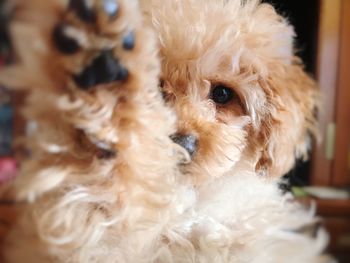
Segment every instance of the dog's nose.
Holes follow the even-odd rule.
[[[187,150],[187,151],[191,156],[196,152],[197,148],[197,141],[198,143],[197,137],[191,134],[184,135],[182,134],[175,134],[171,136],[171,139],[176,143],[183,147],[183,148]]]

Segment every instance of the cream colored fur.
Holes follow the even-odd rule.
[[[101,17],[95,30],[87,27],[72,14],[66,11],[67,0],[12,0],[16,13],[11,27],[18,63],[1,72],[0,81],[17,88],[24,88],[30,93],[23,111],[28,119],[36,122],[38,130],[27,140],[33,157],[22,163],[21,173],[14,183],[16,197],[19,202],[19,216],[7,238],[3,251],[5,262],[245,262],[279,263],[284,262],[328,262],[323,253],[328,238],[324,230],[312,227],[318,222],[313,209],[305,209],[289,195],[283,195],[278,188],[279,177],[291,168],[296,157],[306,156],[308,132],[314,130],[313,110],[317,105],[317,93],[314,82],[303,72],[301,64],[293,54],[293,31],[290,25],[269,6],[256,1],[222,0],[144,0],[140,1],[120,0],[121,12],[116,21],[111,22]],[[88,92],[79,90],[71,78],[97,55],[93,52],[107,46],[112,47],[115,54],[130,71],[128,82],[102,85]],[[62,20],[75,26],[72,35],[88,52],[63,57],[52,45],[51,34],[53,26]],[[236,91],[242,100],[238,104],[220,108],[208,97],[212,83],[224,83]],[[168,138],[175,132],[191,132],[199,138],[198,152],[191,159],[187,152]],[[134,50],[130,52],[119,49],[120,37],[128,27],[135,29],[137,42]],[[163,79],[167,105],[163,102],[157,85],[159,77]],[[115,151],[116,157],[106,159],[97,157],[104,150]]]

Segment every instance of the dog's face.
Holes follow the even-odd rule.
[[[271,6],[252,1],[242,4],[240,0],[210,0],[206,1],[194,0],[164,1],[155,0],[146,2],[144,9],[158,35],[161,51],[162,66],[161,87],[165,98],[169,105],[175,109],[178,119],[178,131],[173,139],[184,146],[192,156],[192,162],[186,166],[197,182],[212,177],[219,176],[231,170],[238,163],[246,162],[259,172],[266,172],[271,176],[281,176],[293,166],[295,158],[306,156],[308,143],[307,139],[309,131],[313,131],[315,122],[313,111],[316,105],[317,95],[314,83],[303,71],[299,61],[293,55],[293,30],[283,18],[279,16]]]

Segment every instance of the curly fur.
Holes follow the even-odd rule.
[[[293,54],[293,30],[286,20],[278,15],[271,6],[254,1],[222,0],[140,0],[140,12],[137,1],[119,1],[122,8],[117,20],[112,22],[102,17],[97,22],[99,35],[66,10],[67,0],[13,0],[15,15],[11,30],[19,62],[0,73],[0,81],[12,86],[27,89],[29,94],[24,110],[26,117],[36,122],[38,130],[27,140],[32,152],[32,159],[23,162],[20,175],[14,183],[17,199],[26,201],[19,209],[20,216],[8,237],[4,249],[5,262],[277,262],[322,262],[329,259],[321,254],[327,242],[327,236],[322,228],[309,234],[304,230],[318,222],[313,210],[305,209],[288,195],[282,195],[277,187],[278,178],[292,167],[296,157],[306,157],[309,132],[315,132],[315,120],[313,111],[317,105],[317,93],[314,81],[306,75],[299,60]],[[78,90],[70,75],[80,71],[96,54],[102,47],[114,47],[113,51],[131,72],[127,83],[109,83],[88,92]],[[70,28],[70,33],[87,51],[72,56],[63,56],[52,46],[51,33],[53,27],[63,19],[83,29]],[[239,95],[240,101],[223,107],[214,104],[209,95],[214,83],[222,83],[232,88]],[[168,138],[175,132],[196,134],[198,141],[198,150],[191,161],[187,152]],[[137,40],[135,49],[130,53],[118,48],[121,33],[128,27],[134,28]],[[163,80],[167,105],[162,100],[158,85],[159,75]],[[114,158],[99,158],[100,151],[114,151]]]
[[[194,174],[211,177],[219,174],[217,168],[229,170],[240,157],[235,153],[229,153],[233,149],[232,145],[236,146],[239,153],[245,152],[243,159],[249,159],[256,164],[257,171],[267,172],[270,176],[280,176],[289,171],[294,164],[295,158],[306,158],[309,144],[308,133],[315,134],[315,121],[314,111],[317,107],[318,95],[315,83],[304,71],[299,59],[294,56],[293,47],[294,32],[287,20],[277,14],[272,6],[254,1],[160,1],[142,1],[151,24],[159,34],[162,64],[162,76],[165,81],[165,89],[173,99],[179,120],[178,129],[184,132],[195,133],[199,138],[199,143],[203,143],[197,158]],[[222,83],[234,89],[241,99],[242,106],[229,105],[219,108],[206,99],[210,91],[210,83]],[[230,132],[236,126],[241,132]],[[174,15],[168,15],[169,10],[176,10]],[[227,156],[227,164],[223,163],[223,156]],[[225,134],[236,134],[233,138]],[[220,161],[214,159],[216,155]],[[245,129],[240,128],[245,124]]]

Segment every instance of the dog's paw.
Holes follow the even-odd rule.
[[[119,124],[126,123],[132,124],[140,115],[134,111],[142,110],[143,105],[155,104],[151,100],[156,99],[158,73],[159,69],[158,60],[156,56],[153,33],[143,25],[141,13],[138,7],[137,1],[123,0],[70,0],[60,14],[51,28],[51,58],[57,61],[57,67],[63,74],[65,80],[62,84],[65,92],[59,101],[60,110],[66,111],[72,124],[86,134],[94,144],[103,149],[109,149],[117,143],[123,132],[128,133],[125,124],[122,130],[118,130]]]
[[[129,70],[125,67],[120,59],[121,53],[131,51],[135,48],[136,40],[134,29],[125,22],[122,13],[124,8],[122,1],[112,0],[97,1],[77,0],[71,0],[67,10],[67,18],[56,25],[53,31],[53,38],[54,44],[58,51],[65,55],[72,55],[79,52],[86,53],[87,57],[89,52],[95,53],[93,58],[88,59],[88,62],[81,65],[81,69],[72,76],[78,88],[86,90],[90,89],[102,84],[107,84],[118,81],[126,81],[129,75]]]
[[[118,148],[117,143],[127,146],[128,142],[119,143],[139,130],[149,130],[160,129],[162,137],[172,133],[174,118],[170,110],[165,107],[158,89],[158,82],[160,67],[155,36],[152,31],[143,21],[143,17],[137,0],[53,0],[49,1],[37,0],[17,0],[14,10],[11,33],[18,63],[4,75],[8,83],[27,88],[31,97],[26,109],[28,118],[37,122],[41,132],[40,144],[42,144],[44,131],[47,135],[48,145],[56,145],[56,141],[67,137],[63,144],[75,144],[76,138],[68,138],[75,130],[87,137],[92,147],[107,150]],[[104,152],[98,156],[112,156]],[[60,151],[67,148],[60,145]]]
[[[118,82],[120,86],[122,81],[127,81],[129,76],[129,70],[124,64],[126,55],[122,53],[133,52],[139,40],[136,37],[137,24],[133,20],[139,20],[137,12],[131,8],[127,6],[130,2],[119,0],[98,0],[94,1],[84,0],[70,0],[62,19],[53,28],[52,35],[53,45],[62,56],[70,56],[77,55],[72,60],[80,58],[83,62],[75,68],[72,77],[77,88],[84,90],[90,90],[98,86]]]

